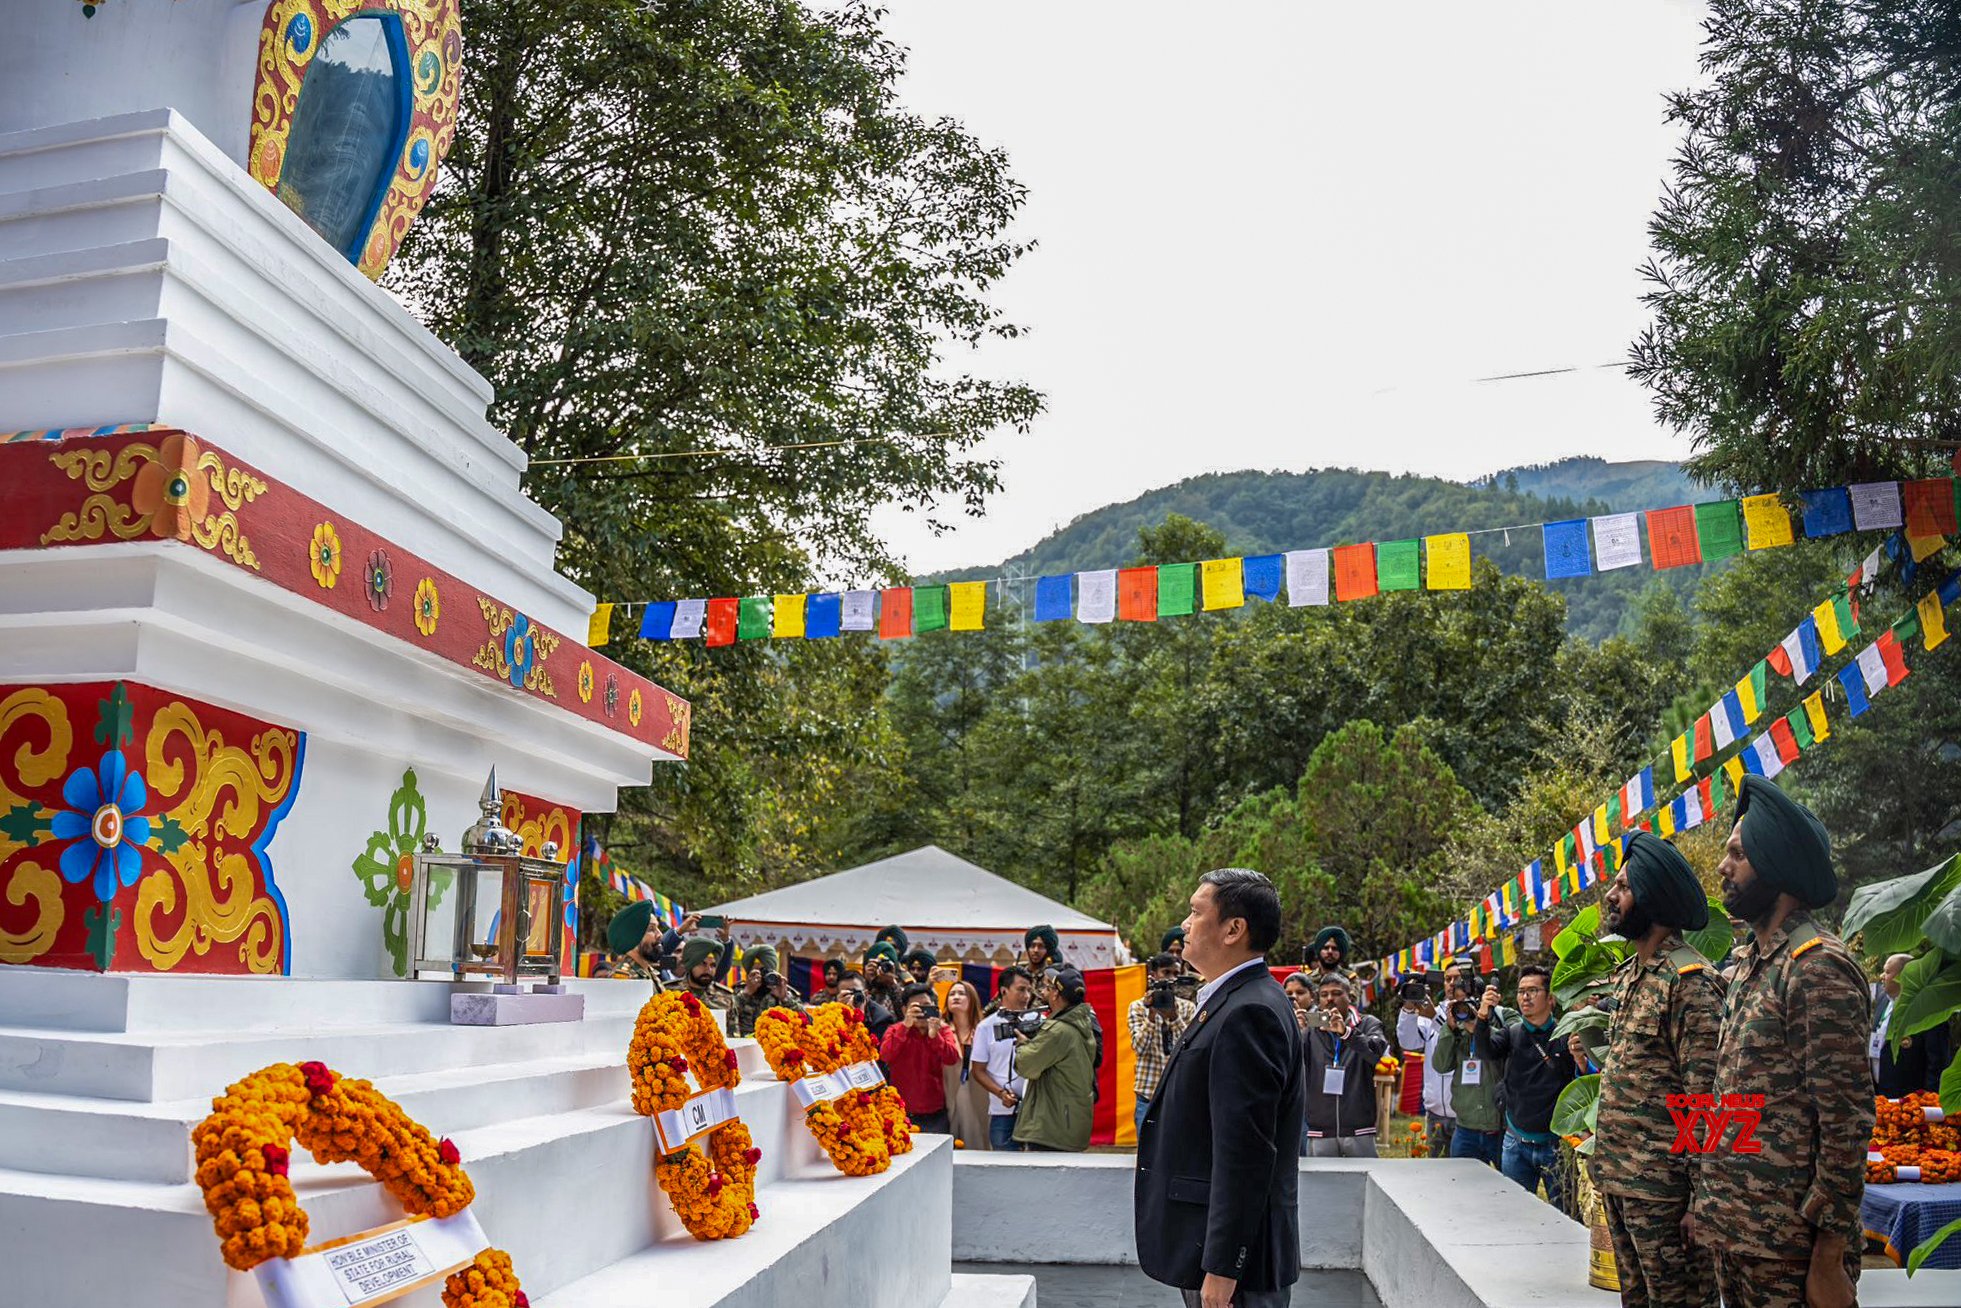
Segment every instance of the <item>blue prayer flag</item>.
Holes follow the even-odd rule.
[[[1284,569],[1284,557],[1278,554],[1245,557],[1242,561],[1243,587],[1245,595],[1269,602],[1276,601],[1279,595]]]
[[[1869,708],[1869,703],[1862,672],[1856,660],[1840,669],[1837,676],[1846,693],[1850,717],[1861,716]]]
[[[841,626],[842,594],[837,593],[812,593],[806,598],[805,617],[805,635],[807,639],[833,638],[840,636]]]
[[[1673,824],[1676,831],[1683,831],[1689,828],[1686,800],[1685,796],[1679,795],[1670,803],[1670,811]]]
[[[677,604],[674,600],[648,604],[638,633],[642,638],[663,641],[670,640]]]
[[[1655,793],[1653,781],[1653,767],[1643,767],[1638,777],[1637,798],[1638,804],[1637,813],[1646,811],[1655,806]],[[1632,818],[1631,814],[1625,818]]]
[[[1747,744],[1737,756],[1747,774],[1763,776],[1762,764],[1754,746],[1754,741]]]
[[[1848,489],[1842,487],[1801,492],[1804,503],[1803,530],[1807,538],[1816,538],[1843,533],[1852,529],[1852,515]]]
[[[1546,578],[1551,579],[1588,576],[1592,571],[1592,559],[1586,519],[1546,523],[1543,529]]]
[[[1943,605],[1950,605],[1961,601],[1961,569],[1957,569],[1939,586],[1938,593]]]
[[[1065,620],[1072,616],[1072,586],[1073,574],[1038,577],[1036,588],[1034,620],[1038,622]]]
[[[1721,698],[1718,706],[1725,715],[1733,738],[1739,742],[1743,740],[1747,732],[1748,726],[1737,691],[1733,688]]]

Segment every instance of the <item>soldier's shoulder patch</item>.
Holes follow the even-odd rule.
[[[1810,951],[1821,946],[1825,943],[1823,937],[1815,936],[1795,946],[1791,951],[1791,958],[1801,957]]]

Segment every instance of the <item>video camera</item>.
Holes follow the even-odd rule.
[[[1177,979],[1150,981],[1147,987],[1146,1001],[1149,1008],[1158,1012],[1175,1013],[1179,996]]]
[[[997,1039],[1011,1040],[1019,1036],[1033,1036],[1048,1017],[1048,1009],[1037,1008],[1016,1012],[997,1012],[994,1034]]]

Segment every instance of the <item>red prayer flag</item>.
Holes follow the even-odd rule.
[[[1698,788],[1701,807],[1706,821],[1714,817],[1717,811],[1713,800],[1712,781],[1713,777],[1705,777],[1700,781]]]
[[[913,636],[913,593],[910,587],[885,589],[881,594],[879,633],[881,639],[901,639]]]
[[[1889,629],[1880,636],[1876,643],[1886,670],[1888,686],[1897,686],[1908,676],[1908,670],[1904,660],[1903,651],[1894,633]]]
[[[1705,713],[1696,719],[1693,730],[1694,758],[1697,762],[1706,761],[1713,756],[1713,729],[1709,715]]]
[[[705,606],[704,631],[704,644],[709,647],[726,646],[734,643],[736,639],[739,603],[735,597],[710,599]]]
[[[1158,575],[1156,567],[1145,566],[1120,570],[1118,577],[1118,616],[1120,620],[1154,622],[1157,617],[1157,595]]]
[[[1773,722],[1770,728],[1770,733],[1780,759],[1787,766],[1799,757],[1800,751],[1793,732],[1787,720],[1780,717]]]
[[[1906,534],[1912,538],[1957,535],[1957,521],[1953,478],[1931,478],[1903,483]]]
[[[1332,552],[1335,571],[1336,600],[1347,601],[1371,597],[1378,593],[1374,546],[1370,543],[1335,547]]]
[[[1793,678],[1793,670],[1788,654],[1781,644],[1772,649],[1766,656],[1766,662],[1781,676],[1788,678]]]
[[[1672,508],[1649,511],[1646,515],[1653,566],[1658,570],[1700,563],[1702,559],[1693,506],[1680,506]]]

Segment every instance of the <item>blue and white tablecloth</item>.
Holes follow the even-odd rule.
[[[1913,1249],[1949,1223],[1961,1218],[1961,1182],[1933,1185],[1901,1183],[1865,1186],[1861,1215],[1862,1228],[1868,1236],[1885,1240],[1889,1255],[1902,1266]],[[1950,1237],[1922,1267],[1961,1270],[1961,1233]]]

